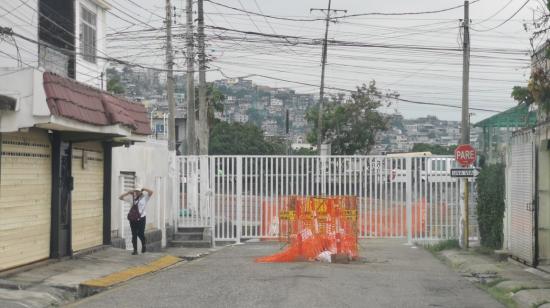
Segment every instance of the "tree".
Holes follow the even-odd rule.
[[[126,91],[125,87],[122,85],[121,80],[120,74],[116,69],[112,68],[108,68],[106,71],[107,81],[107,91],[111,93],[118,94],[124,94]]]
[[[505,196],[505,167],[501,164],[487,166],[482,169],[477,179],[477,212],[479,229],[481,240],[481,245],[489,248],[498,249],[502,248],[503,236],[503,221],[505,206],[504,198]]]
[[[371,149],[375,142],[376,134],[387,129],[389,118],[381,113],[378,109],[384,105],[389,106],[391,99],[399,96],[395,93],[385,94],[378,90],[374,80],[368,86],[364,84],[351,94],[351,97],[347,98],[343,95],[333,96],[330,102],[324,104],[323,113],[323,128],[322,133],[324,142],[331,144],[332,154],[339,155],[344,155],[367,154]],[[319,111],[317,106],[309,109],[306,115],[306,119],[313,128],[308,135],[308,143],[317,144],[318,115]]]
[[[263,115],[258,109],[254,108],[250,108],[249,110],[248,108],[247,114],[249,118],[249,123],[251,123],[257,126],[261,126],[262,123],[265,117]]]
[[[301,149],[292,150],[292,154],[294,155],[303,156],[310,156],[317,155],[317,151],[313,150],[315,149],[305,148],[299,148]]]
[[[550,0],[539,1],[538,6],[533,11],[533,19],[530,24],[526,23],[524,25],[525,30],[531,33],[531,46],[533,50],[533,57],[537,62],[533,69],[527,86],[514,86],[511,96],[519,103],[529,105],[533,104],[537,105],[542,112],[548,117],[550,110],[550,72],[547,65],[545,65],[546,61],[550,60],[550,45],[546,39],[542,49],[537,50],[538,46],[534,46],[533,43],[546,36],[550,28]],[[537,64],[543,63],[543,66]]]
[[[413,152],[430,152],[435,155],[454,155],[454,150],[456,149],[457,145],[447,146],[435,145],[431,144],[419,143],[418,144],[414,144],[412,151]]]
[[[284,144],[276,141],[270,141],[266,140],[262,130],[252,124],[230,123],[219,121],[215,121],[210,133],[209,155],[281,155],[285,153],[285,148]]]
[[[215,113],[224,111],[223,101],[225,100],[225,97],[218,87],[211,83],[207,83],[207,89],[206,98],[208,106],[208,122],[209,130],[212,130],[215,120]],[[195,96],[196,116],[198,119],[198,111],[199,101],[198,86],[195,89]]]

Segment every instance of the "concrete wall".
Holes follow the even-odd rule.
[[[113,149],[112,174],[112,211],[111,230],[120,236],[122,231],[125,237],[129,234],[128,222],[126,218],[126,213],[127,207],[122,209],[122,203],[118,198],[121,193],[121,187],[120,172],[135,172],[138,182],[143,186],[154,190],[154,194],[151,199],[146,209],[147,215],[147,230],[160,229],[165,233],[165,227],[167,223],[172,224],[172,201],[173,196],[172,181],[169,171],[169,164],[170,158],[166,141],[150,140],[144,143],[137,143],[129,147],[118,147]],[[165,242],[165,236],[163,236],[163,245]],[[120,227],[125,228],[124,232]]]
[[[39,71],[33,68],[17,69],[5,69],[0,68],[0,94],[9,96],[15,98],[17,101],[16,111],[6,111],[0,112],[1,119],[0,122],[0,132],[16,132],[20,128],[27,128],[32,127],[42,119],[47,122],[51,113],[46,102],[46,96],[43,87],[43,74]]]

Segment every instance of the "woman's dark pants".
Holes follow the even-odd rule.
[[[142,245],[142,252],[146,251],[145,250],[146,245],[144,232],[145,230],[146,221],[146,217],[142,217],[139,221],[130,221],[130,225],[132,234],[132,243],[134,252],[137,252],[137,240],[138,236],[141,241]]]

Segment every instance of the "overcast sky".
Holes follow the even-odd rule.
[[[442,13],[399,16],[366,16],[341,19],[339,23],[331,23],[329,38],[361,44],[379,44],[391,47],[401,46],[405,48],[389,48],[329,46],[326,83],[328,87],[351,89],[375,79],[379,88],[397,91],[403,99],[460,106],[462,89],[462,56],[460,52],[444,50],[460,48],[460,36],[459,19],[463,19],[463,8]],[[472,33],[471,86],[471,107],[495,110],[504,110],[515,105],[509,94],[513,86],[525,84],[529,76],[529,35],[523,28],[523,23],[529,21],[538,2],[533,0],[512,19],[496,29],[490,30],[509,18],[524,4],[525,0],[481,0],[471,4]],[[320,83],[321,45],[310,46],[283,44],[267,41],[265,37],[249,36],[239,33],[208,29],[208,49],[213,61],[210,68],[220,68],[227,77],[259,75],[316,85]],[[295,21],[271,19],[248,14],[206,2],[205,7],[207,25],[240,30],[310,38],[323,38],[324,21]],[[439,10],[463,4],[461,0],[333,0],[332,8],[349,10],[347,14],[410,12]],[[164,16],[164,1],[133,0],[149,11],[132,4],[126,0],[113,0],[112,14],[108,16],[109,32],[127,28],[131,30],[147,28],[146,23],[158,27],[161,23],[160,16]],[[308,18],[323,17],[321,12],[310,12],[310,8],[326,8],[328,0],[213,0],[228,6],[274,16],[294,18]],[[136,40],[132,42],[110,40],[110,52],[133,61],[153,64],[160,67],[164,64],[162,40]],[[430,107],[401,102],[393,104],[388,111],[401,113],[407,118],[432,115],[451,120],[460,120],[460,110],[442,107]],[[318,93],[318,87],[309,86],[252,76],[253,80],[259,84],[293,88],[302,93]],[[177,11],[175,34],[184,34],[181,26],[185,21],[183,0],[174,0]],[[177,69],[185,69],[185,64],[181,52],[185,45],[184,38],[175,36]],[[474,122],[487,117],[495,113],[474,111]],[[209,72],[208,80],[223,78],[219,72]],[[410,49],[411,45],[438,49],[434,50]],[[132,22],[137,24],[130,28]]]

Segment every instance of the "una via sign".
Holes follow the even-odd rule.
[[[476,177],[479,175],[479,171],[477,169],[473,168],[470,168],[466,169],[451,169],[451,177],[456,178],[471,178]]]

